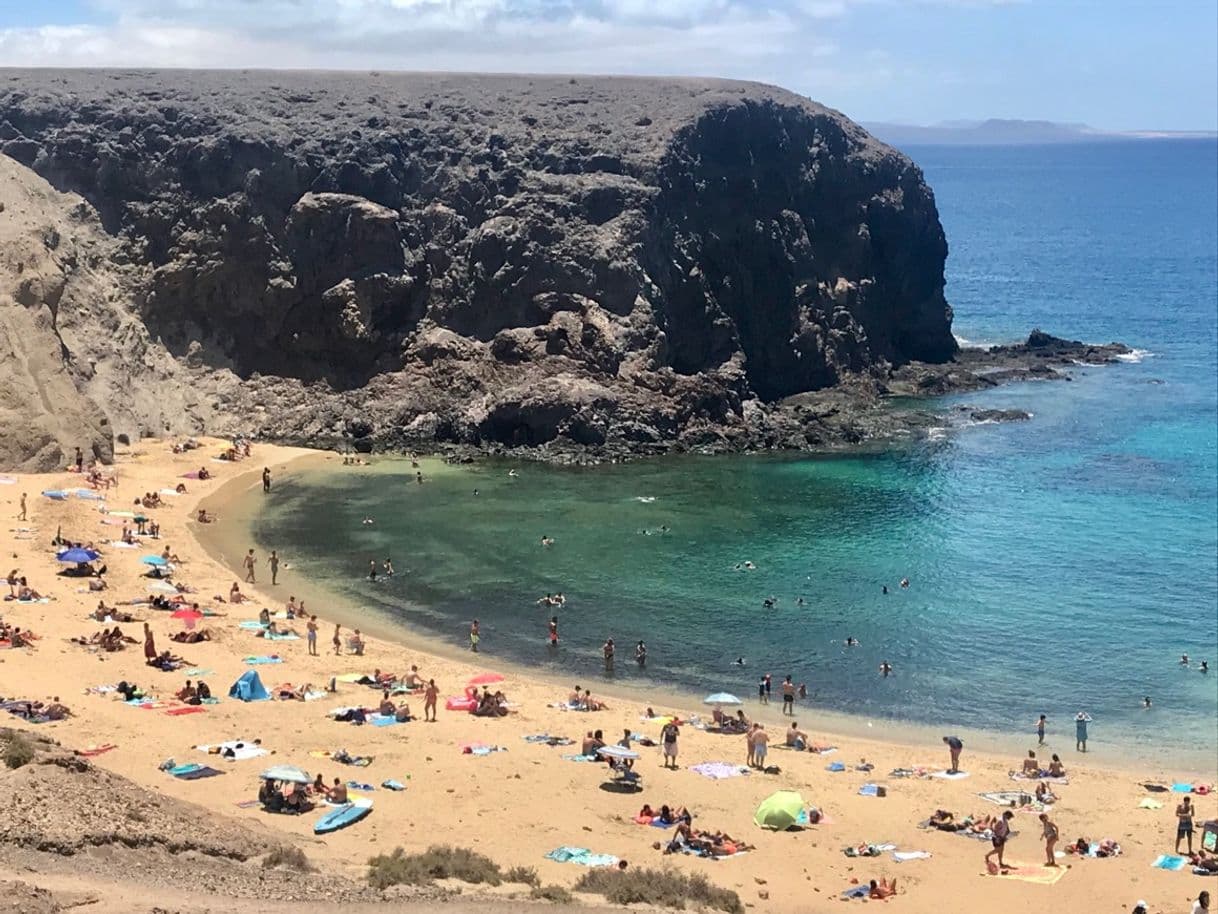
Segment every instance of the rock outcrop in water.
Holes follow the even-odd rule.
[[[83,275],[73,254],[64,276],[97,289],[96,301],[62,300],[44,329],[56,343],[54,359],[117,432],[241,430],[288,441],[356,446],[525,446],[608,455],[682,448],[820,447],[872,436],[845,409],[803,412],[785,399],[815,391],[871,391],[903,365],[949,362],[957,352],[943,290],[946,244],[931,192],[914,164],[839,114],[791,93],[758,84],[708,80],[242,72],[3,71],[0,75],[0,150],[61,191],[88,201],[60,218],[78,226],[72,240],[94,252]]]

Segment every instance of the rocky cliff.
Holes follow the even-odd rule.
[[[0,71],[0,149],[61,192],[83,197],[95,251],[90,270],[105,270],[106,302],[22,303],[56,341],[56,361],[116,432],[241,429],[294,441],[415,446],[433,441],[488,446],[580,447],[606,453],[688,447],[721,449],[824,442],[787,424],[777,441],[772,420],[783,399],[862,377],[881,378],[910,361],[944,362],[956,352],[943,292],[946,245],[931,193],[915,165],[832,110],[771,86],[712,80],[243,72],[9,71]]]

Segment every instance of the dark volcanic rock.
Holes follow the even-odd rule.
[[[793,419],[778,401],[919,362],[947,363],[957,355],[942,285],[946,244],[931,193],[916,166],[839,114],[791,93],[757,84],[709,80],[230,72],[40,71],[0,71],[0,149],[94,206],[106,231],[120,238],[132,296],[149,338],[162,340],[223,424],[315,445],[355,440],[361,448],[429,444],[543,446],[608,452],[810,446],[869,437],[867,426]],[[1061,340],[1028,345],[1058,358]],[[928,381],[923,393],[953,386],[945,365],[942,384]]]

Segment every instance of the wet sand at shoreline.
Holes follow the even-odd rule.
[[[116,654],[94,654],[65,640],[101,627],[85,618],[98,595],[76,592],[80,580],[59,577],[50,539],[60,524],[69,540],[118,538],[91,500],[49,501],[37,492],[79,484],[76,476],[23,477],[0,491],[9,531],[20,492],[29,492],[31,539],[12,539],[13,564],[54,601],[44,604],[4,604],[5,620],[39,633],[35,651],[5,651],[0,676],[5,696],[64,699],[76,716],[37,728],[67,745],[118,744],[95,761],[149,788],[206,805],[221,815],[252,818],[316,845],[310,854],[358,877],[368,856],[398,846],[417,851],[433,843],[458,843],[485,852],[503,866],[535,866],[545,882],[574,883],[582,868],[544,860],[544,853],[565,844],[585,847],[642,865],[669,864],[735,890],[759,911],[815,911],[857,880],[898,876],[901,891],[894,903],[914,912],[1012,911],[1047,902],[1054,909],[1123,910],[1145,897],[1154,910],[1177,910],[1209,882],[1186,873],[1152,869],[1149,863],[1175,843],[1174,794],[1155,794],[1163,809],[1141,809],[1142,781],[1172,783],[1187,772],[1118,767],[1133,762],[1073,754],[1071,733],[1053,738],[1042,754],[1061,750],[1071,779],[1052,814],[1066,843],[1080,836],[1120,841],[1125,853],[1117,859],[1063,860],[1072,865],[1053,886],[987,875],[981,861],[988,844],[916,826],[939,807],[964,815],[1001,812],[977,793],[1030,787],[1007,779],[1022,754],[975,752],[986,740],[964,732],[966,780],[895,779],[889,770],[924,765],[941,772],[948,756],[935,733],[922,740],[884,742],[835,731],[818,710],[797,706],[797,719],[816,741],[838,745],[831,755],[772,750],[768,761],[782,772],[710,781],[687,767],[698,762],[744,763],[744,738],[681,728],[679,771],[663,770],[658,748],[641,748],[642,791],[626,797],[606,788],[604,765],[562,759],[579,749],[525,743],[523,735],[545,733],[579,740],[589,729],[602,729],[611,744],[627,728],[658,740],[659,726],[639,719],[644,707],[710,716],[685,696],[603,690],[610,709],[592,714],[551,709],[571,688],[505,665],[492,655],[462,655],[390,626],[366,626],[412,646],[369,637],[366,657],[334,656],[328,648],[335,620],[364,621],[355,611],[324,607],[318,657],[307,656],[304,640],[266,643],[235,623],[256,617],[261,606],[280,611],[292,591],[317,612],[327,591],[304,586],[308,569],[285,568],[278,586],[254,585],[252,602],[238,608],[211,600],[243,575],[219,564],[195,540],[201,529],[191,518],[200,499],[221,517],[205,534],[210,550],[229,555],[242,535],[237,500],[256,505],[262,465],[279,478],[294,472],[292,458],[325,459],[300,450],[257,445],[252,459],[237,465],[207,462],[220,446],[209,440],[202,451],[173,456],[166,442],[144,441],[119,463],[120,489],[109,497],[112,511],[141,493],[175,485],[187,471],[206,465],[220,478],[187,484],[191,491],[150,512],[162,526],[162,538],[139,549],[106,549],[110,604],[144,593],[139,556],[168,546],[184,559],[175,578],[193,585],[201,602],[229,615],[201,620],[217,640],[177,646],[167,639],[182,623],[145,609],[160,649],[171,647],[201,669],[221,703],[182,717],[127,706],[111,697],[82,694],[86,687],[128,679],[167,699],[189,676],[148,669],[138,643]],[[356,727],[327,720],[326,711],[342,705],[376,705],[380,692],[347,682],[319,701],[244,703],[227,699],[228,686],[246,669],[258,669],[268,689],[282,682],[320,686],[335,676],[381,669],[404,674],[413,663],[441,686],[439,722]],[[361,823],[318,840],[311,836],[314,814],[290,819],[234,805],[256,796],[260,768],[279,761],[375,785],[373,814]],[[688,806],[695,814],[694,828],[722,829],[758,848],[741,860],[662,856],[650,846],[665,833],[632,822],[642,803]],[[218,787],[171,778],[156,770],[161,760],[208,761],[191,746],[234,738],[260,739],[273,756],[228,764]],[[798,832],[771,833],[755,827],[751,816],[762,799],[779,789],[793,789],[829,815],[830,823]],[[472,674],[488,670],[503,673],[513,715],[489,720],[443,709],[444,698],[459,694]],[[1019,811],[1008,858],[1035,865],[1044,860],[1036,815]],[[842,847],[885,842],[933,857],[897,864],[889,853],[873,859],[848,859]],[[309,754],[339,748],[375,758],[367,768],[350,768]],[[461,745],[479,742],[507,749],[483,756],[464,754]],[[1217,815],[1213,797],[1197,797],[1199,822]],[[279,663],[249,668],[243,656],[275,653]],[[859,796],[867,781],[885,785],[887,797]],[[402,793],[378,789],[390,777],[407,785]],[[1193,779],[1212,783],[1216,772],[1198,766]],[[863,757],[876,768],[870,774],[853,770]],[[783,742],[776,722],[768,726],[772,744]],[[259,581],[266,574],[265,553],[259,548]],[[410,697],[411,710],[421,713],[422,698]],[[140,624],[120,627],[139,638]],[[840,761],[846,771],[825,770]]]

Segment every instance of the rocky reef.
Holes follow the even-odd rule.
[[[772,86],[717,80],[278,72],[0,71],[0,150],[65,196],[65,210],[46,224],[71,223],[66,249],[79,242],[92,256],[55,255],[66,281],[94,282],[98,296],[9,304],[9,309],[52,310],[53,359],[115,433],[242,431],[285,441],[370,449],[396,447],[522,448],[545,455],[832,446],[874,436],[854,415],[931,365],[950,366],[958,354],[943,289],[947,247],[932,195],[916,165],[836,112]],[[816,391],[835,401],[832,410],[797,401]]]

